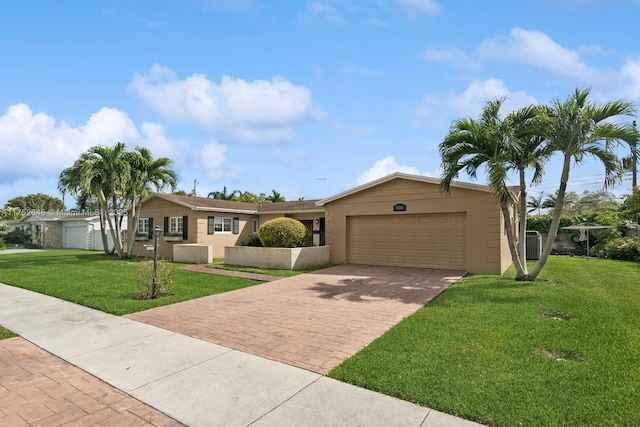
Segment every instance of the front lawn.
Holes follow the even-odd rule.
[[[106,256],[101,252],[77,250],[57,250],[50,251],[0,255],[0,282],[46,294],[114,314],[121,315],[192,299],[251,286],[261,282],[238,278],[205,274],[180,270],[176,270],[172,287],[166,295],[154,300],[136,300],[131,297],[141,292],[135,285],[138,262],[134,260],[121,260],[113,256]]]
[[[360,352],[331,371],[331,377],[485,424],[506,426],[521,425],[613,425],[640,426],[640,264],[636,263],[598,259],[551,257],[542,274],[547,281],[529,283],[493,276],[470,276],[455,284],[414,315],[406,319]]]

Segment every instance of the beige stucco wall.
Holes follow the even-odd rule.
[[[441,193],[439,185],[406,179],[397,178],[325,204],[326,244],[331,247],[331,262],[335,264],[348,263],[348,216],[369,215],[392,215],[462,212],[466,212],[466,270],[473,273],[492,273],[501,274],[511,264],[503,222],[499,206],[495,201],[491,193],[483,191],[452,187],[450,195]],[[406,212],[393,212],[393,206],[400,202],[407,206]]]
[[[164,229],[164,217],[188,216],[188,228],[187,239],[169,241],[165,240],[164,233],[159,240],[159,257],[169,259],[173,259],[173,245],[195,243],[213,246],[213,258],[224,258],[224,247],[238,245],[247,241],[251,233],[251,220],[256,217],[254,215],[203,211],[196,211],[159,198],[152,198],[145,202],[142,208],[140,218],[153,218],[153,227],[158,226]],[[207,234],[207,220],[209,216],[218,217],[239,218],[239,234],[225,233]],[[152,252],[146,250],[144,245],[153,245],[153,239],[136,241],[133,252],[134,256],[148,257]]]
[[[329,263],[330,255],[330,249],[328,246],[316,247],[292,248],[272,248],[241,246],[230,246],[225,248],[226,253],[225,258],[225,263],[234,265],[251,266],[262,268],[272,268],[297,270],[307,268],[325,265]]]
[[[193,244],[175,244],[173,248],[174,255],[172,259],[176,262],[199,264],[209,264],[213,262],[213,253],[211,245]]]

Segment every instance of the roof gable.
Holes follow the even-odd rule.
[[[323,206],[326,204],[355,194],[394,180],[402,179],[440,186],[441,180],[434,178],[397,172],[384,177],[359,186],[322,200],[316,202],[317,206]],[[456,182],[452,182],[450,187],[490,193],[491,191],[487,186],[475,184]]]

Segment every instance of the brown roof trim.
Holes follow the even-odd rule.
[[[174,203],[192,210],[202,211],[235,213],[258,214],[264,213],[275,214],[300,213],[322,213],[324,209],[316,205],[317,200],[264,203],[258,203],[242,202],[209,198],[159,193],[153,193],[143,200],[144,203],[151,198],[156,197]]]
[[[316,203],[319,200],[304,200],[302,201],[290,201],[286,202],[264,203],[259,204],[258,213],[261,214],[274,214],[297,213],[319,213],[324,212],[324,209],[317,206]]]
[[[161,193],[153,193],[145,199],[143,203],[154,197],[169,201],[190,209],[195,210],[218,212],[229,212],[253,214],[257,213],[258,204],[254,203],[241,202],[192,196],[186,196]]]
[[[359,192],[379,185],[392,180],[399,179],[404,179],[427,183],[440,186],[441,181],[440,179],[417,175],[414,175],[397,172],[386,176],[343,192],[316,202],[316,206],[323,206],[327,203],[352,195]],[[470,190],[486,192],[491,192],[487,186],[475,184],[458,182],[452,182],[450,187],[458,188],[462,188]]]

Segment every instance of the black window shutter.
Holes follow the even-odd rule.
[[[168,233],[169,223],[169,217],[164,217],[164,233],[162,234],[166,235]]]
[[[235,234],[239,234],[239,217],[234,217],[233,220],[232,233]]]
[[[215,233],[214,226],[214,217],[209,216],[207,220],[207,234],[209,234],[210,235]]]
[[[187,240],[188,238],[188,216],[183,216],[183,240]]]
[[[153,219],[151,216],[148,220],[148,239],[153,239],[154,237],[153,223]]]

